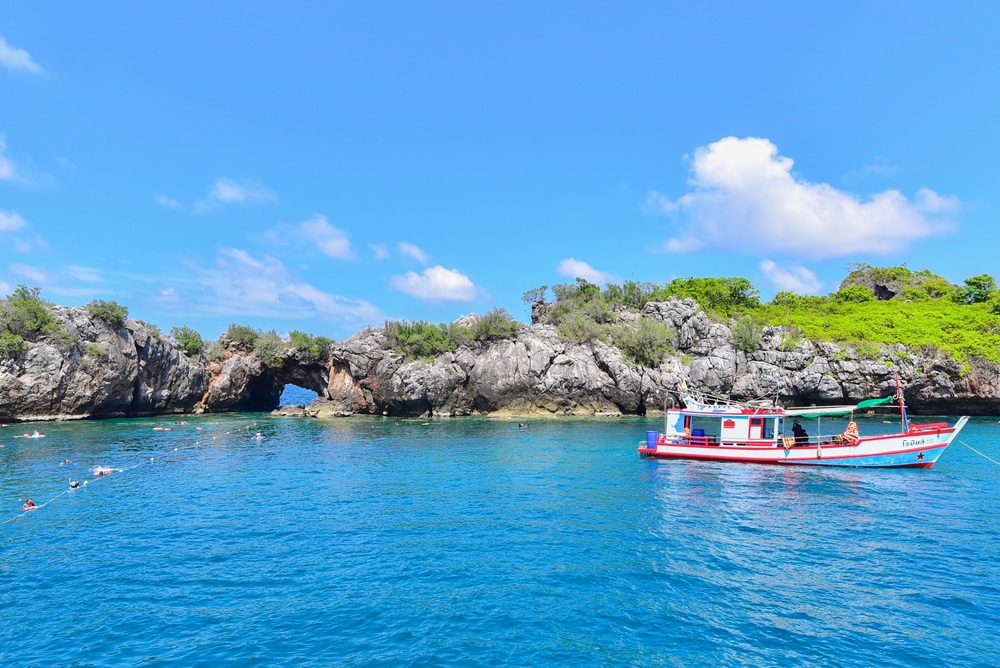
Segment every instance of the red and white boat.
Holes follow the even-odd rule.
[[[665,427],[662,433],[650,431],[637,450],[641,456],[792,465],[931,468],[970,418],[963,416],[951,427],[947,421],[916,425],[908,420],[901,391],[896,396],[865,401],[853,406],[786,408],[779,406],[761,406],[709,401],[684,392],[679,392],[684,407],[665,410]],[[900,406],[900,430],[895,433],[860,434],[852,413],[895,402]],[[826,434],[822,432],[822,418],[850,416],[846,431]],[[799,422],[816,419],[813,435],[809,435]]]

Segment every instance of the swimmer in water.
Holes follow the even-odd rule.
[[[74,480],[70,480],[70,490],[74,490],[79,488],[79,481]]]
[[[28,511],[38,509],[31,498],[28,498],[26,502],[24,503],[23,507],[23,511]]]
[[[257,440],[262,440],[263,438],[262,434],[259,431],[255,433],[254,439]]]

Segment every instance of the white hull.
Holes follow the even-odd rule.
[[[912,431],[907,433],[864,437],[852,445],[830,442],[785,448],[780,445],[694,444],[678,441],[658,442],[653,448],[644,444],[638,449],[639,453],[650,457],[793,465],[861,467],[904,467],[931,468],[969,418],[962,417],[954,428],[943,428],[932,431]]]

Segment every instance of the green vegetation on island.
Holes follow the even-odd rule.
[[[655,319],[638,315],[648,302],[663,302],[673,297],[694,299],[710,318],[730,326],[735,346],[748,354],[757,348],[766,326],[781,326],[783,334],[782,349],[790,350],[802,341],[827,341],[849,346],[863,357],[879,357],[882,345],[900,344],[928,355],[945,354],[967,366],[974,358],[1000,363],[1000,291],[993,276],[984,274],[967,278],[961,286],[927,270],[911,271],[906,265],[886,268],[854,263],[837,291],[824,296],[804,296],[782,291],[766,304],[750,280],[740,277],[679,278],[662,285],[629,281],[601,286],[579,279],[572,283],[538,287],[524,293],[522,300],[531,305],[534,321],[554,326],[564,341],[581,344],[601,342],[618,348],[632,365],[655,366],[678,353],[673,346],[675,333]],[[468,344],[516,338],[521,325],[503,308],[495,308],[482,315],[448,324],[432,324],[425,321],[386,320],[385,332],[392,349],[404,358],[429,360]],[[229,348],[255,353],[267,364],[276,365],[290,353],[318,363],[328,354],[332,339],[295,330],[284,336],[235,323],[217,341],[206,342],[196,330],[186,326],[171,328],[170,336],[186,355],[207,360],[223,360]],[[20,285],[0,303],[0,357],[14,358],[26,352],[30,343],[46,337],[68,347],[75,341],[52,313],[52,304],[41,298],[39,288]],[[95,300],[85,306],[92,315],[114,327],[125,325],[129,309],[113,301]],[[100,357],[95,343],[80,350],[87,357]],[[159,329],[146,325],[153,336],[159,336]]]
[[[54,337],[62,343],[67,345],[73,342],[73,337],[64,330],[51,311],[53,305],[40,297],[40,288],[36,287],[29,288],[21,283],[0,305],[0,355],[13,358],[27,351],[28,343],[46,335]]]
[[[638,312],[646,303],[664,301],[670,297],[693,298],[709,316],[732,326],[735,345],[746,353],[755,350],[765,326],[782,326],[787,334],[786,347],[793,347],[798,340],[827,341],[853,346],[862,355],[877,356],[879,344],[902,344],[909,347],[943,351],[962,363],[978,358],[1000,363],[1000,292],[992,275],[971,276],[960,287],[925,269],[916,272],[905,267],[875,267],[865,264],[853,264],[837,292],[824,296],[803,296],[787,292],[778,293],[769,303],[761,303],[759,290],[746,278],[678,278],[664,285],[631,282],[602,288],[583,279],[550,288],[556,300],[547,303],[548,286],[526,291],[522,300],[534,304],[541,322],[555,325],[565,339],[578,343],[604,341],[620,347],[629,359],[641,364],[657,363],[662,347],[670,340],[665,334],[657,338],[650,329],[638,346],[629,346],[629,332],[637,328],[622,314]]]
[[[510,339],[515,337],[521,325],[504,308],[494,308],[467,325],[453,323],[449,324],[432,324],[425,321],[400,321],[386,320],[385,331],[393,350],[407,359],[419,359],[430,360],[442,354],[455,351],[461,344],[475,341],[480,342]]]
[[[128,309],[114,301],[96,300],[89,303],[86,307],[91,314],[112,326],[117,327],[124,325],[128,315]]]

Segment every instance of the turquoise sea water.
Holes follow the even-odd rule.
[[[280,420],[262,414],[191,417],[184,426],[165,418],[10,426],[0,432],[0,664],[7,666],[92,665],[283,665],[486,666],[509,665],[1000,666],[1000,468],[955,442],[932,470],[811,469],[640,459],[634,447],[657,419],[548,419],[519,430],[516,418]],[[959,438],[1000,461],[1000,424],[975,418]],[[19,510],[26,496],[45,506],[24,516]],[[45,439],[13,438],[36,427]],[[71,476],[89,484],[65,494]],[[93,478],[98,465],[123,471]],[[883,426],[862,421],[862,433]]]

